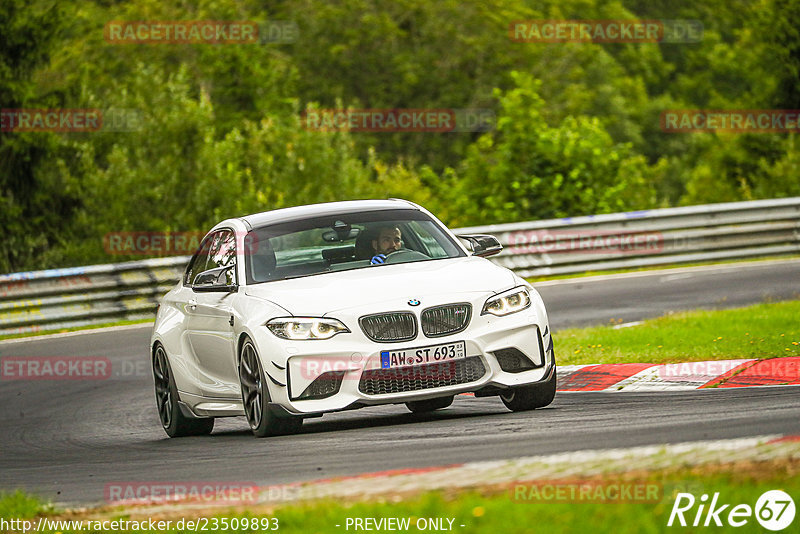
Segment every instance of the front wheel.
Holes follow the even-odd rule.
[[[181,412],[177,390],[166,353],[163,347],[159,344],[156,348],[153,357],[153,371],[155,386],[155,393],[159,418],[166,433],[171,437],[179,437],[201,435],[206,435],[212,432],[214,424],[214,418],[193,418],[187,417]]]
[[[526,411],[547,406],[553,401],[556,392],[557,380],[555,361],[553,363],[552,376],[546,381],[526,386],[521,386],[510,389],[500,394],[500,398],[507,408],[513,411]]]
[[[245,416],[254,435],[260,437],[295,433],[300,430],[303,421],[301,417],[277,417],[269,409],[269,395],[264,376],[256,350],[251,340],[247,339],[243,344],[240,354],[239,373]]]

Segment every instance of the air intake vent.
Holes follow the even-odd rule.
[[[506,348],[495,351],[492,353],[495,357],[502,370],[506,372],[515,373],[533,369],[540,366],[535,365],[532,361],[525,356],[526,355],[516,348]]]
[[[292,397],[292,400],[306,400],[327,398],[339,392],[345,371],[329,371],[317,377],[303,392],[299,397]]]
[[[392,369],[374,369],[364,371],[359,383],[359,391],[369,395],[378,395],[417,391],[473,382],[482,378],[485,373],[485,368],[480,357],[474,356],[463,359],[411,367]]]

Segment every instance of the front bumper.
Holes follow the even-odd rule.
[[[372,405],[402,403],[468,392],[500,390],[547,380],[553,367],[552,340],[546,318],[540,317],[534,307],[521,312],[504,317],[476,314],[466,330],[446,337],[427,338],[421,334],[412,341],[401,343],[375,343],[359,332],[337,336],[323,342],[310,341],[296,342],[278,340],[266,330],[259,333],[258,346],[270,349],[259,351],[270,389],[271,405],[284,409],[287,414],[311,416],[327,412]],[[435,370],[422,366],[398,369],[396,377],[381,370],[380,352],[384,350],[393,350],[443,344],[457,341],[465,341],[466,359],[447,362]],[[297,399],[318,377],[332,371],[340,380],[337,392],[323,398]],[[531,361],[525,370],[504,371],[494,354],[504,349],[516,349]],[[383,387],[365,387],[369,375],[383,380]],[[395,384],[392,380],[404,382]]]

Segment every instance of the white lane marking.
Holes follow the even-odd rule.
[[[692,278],[694,275],[694,273],[682,273],[680,274],[673,274],[666,276],[661,277],[659,280],[660,283],[668,282],[681,279]]]
[[[731,264],[719,265],[712,265],[678,268],[672,268],[643,271],[638,271],[627,273],[621,273],[554,280],[538,282],[531,282],[534,287],[563,285],[568,284],[601,282],[604,281],[651,276],[659,276],[672,275],[686,273],[702,273],[708,271],[720,271],[737,270],[772,266],[778,264],[791,264],[796,263],[800,264],[800,260],[796,259],[790,259],[786,260],[770,260],[754,262],[743,262]]]
[[[90,329],[59,333],[39,335],[4,340],[0,340],[0,345],[23,342],[28,342],[40,340],[54,339],[89,334],[104,333],[147,328],[152,329],[154,322],[147,322],[134,324]]]
[[[613,326],[612,329],[619,329],[637,326],[643,324],[643,321],[632,321],[634,322],[630,322],[618,324]]]

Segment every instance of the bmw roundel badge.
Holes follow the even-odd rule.
[[[417,306],[420,304],[420,300],[416,299],[410,299],[407,303],[411,306]]]

